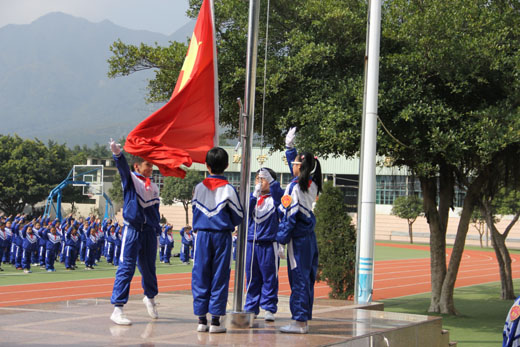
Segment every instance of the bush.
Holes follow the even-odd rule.
[[[325,280],[332,290],[329,296],[335,299],[348,299],[353,297],[355,285],[356,236],[356,229],[352,224],[352,220],[347,211],[347,206],[344,202],[343,193],[339,188],[333,187],[331,182],[327,182],[316,204],[315,210],[316,220],[316,232],[319,255],[318,279]]]

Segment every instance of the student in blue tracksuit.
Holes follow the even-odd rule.
[[[107,263],[112,264],[113,264],[115,251],[115,243],[117,238],[116,227],[116,226],[112,224],[108,227],[107,231],[105,239],[106,239],[106,259]]]
[[[206,316],[208,312],[212,315],[211,325],[209,329],[209,333],[219,333],[227,331],[224,327],[220,326],[220,316],[225,315],[228,295],[231,261],[232,263],[232,232],[242,221],[244,212],[235,188],[222,175],[228,165],[228,153],[223,149],[215,146],[206,154],[206,166],[210,175],[195,187],[192,203],[193,213],[193,227],[197,232],[194,259],[194,265],[192,271],[192,289],[194,312],[199,318],[199,324],[197,328],[199,332],[208,331],[207,320]]]
[[[238,233],[237,230],[235,230],[232,235],[232,240],[233,256],[233,260],[236,261],[236,245],[238,237]]]
[[[190,255],[190,248],[193,248],[193,240],[192,229],[190,225],[187,225],[180,230],[181,241],[180,258],[181,262],[186,265],[190,264],[189,263]]]
[[[31,259],[32,253],[38,249],[38,243],[39,245],[38,237],[34,234],[33,229],[32,222],[24,226],[19,235],[22,237],[22,246],[23,250],[22,261],[22,266],[25,273],[31,273]]]
[[[115,266],[119,266],[119,261],[121,252],[121,248],[122,242],[121,244],[122,234],[122,229],[121,225],[117,224],[116,226],[115,233],[116,239],[115,237],[114,244],[114,252],[113,265]]]
[[[78,256],[79,249],[81,241],[79,233],[77,231],[77,226],[73,225],[70,231],[68,231],[66,235],[65,248],[65,264],[66,270],[76,270],[76,260]]]
[[[51,225],[50,230],[44,230],[40,231],[40,237],[46,240],[46,244],[45,267],[48,272],[54,272],[55,270],[54,263],[59,250],[61,246],[62,239],[61,235],[57,231],[55,226]]]
[[[1,260],[7,247],[7,238],[8,238],[6,229],[5,228],[5,224],[3,220],[1,221],[0,222],[0,271],[4,271],[1,267]]]
[[[41,240],[39,234],[39,232],[43,229],[39,220],[42,218],[39,218],[33,225],[33,232],[38,238],[38,245],[36,251],[34,251],[31,255],[31,262],[34,266],[38,266],[40,263],[40,255],[39,250],[41,242]]]
[[[167,232],[167,225],[165,224],[161,229],[161,231],[159,235],[159,255],[160,263],[164,263],[165,261],[165,247],[166,249],[165,239]]]
[[[38,252],[39,256],[39,263],[40,267],[44,267],[45,265],[46,248],[46,244],[47,240],[40,236],[42,231],[49,230],[47,223],[43,223],[45,224],[42,226],[41,232],[39,231],[38,230],[37,234],[39,237],[39,248]]]
[[[171,228],[171,227],[165,230],[167,230],[165,237],[165,244],[164,259],[164,263],[167,264],[171,264],[170,261],[172,253],[172,250],[174,246],[174,241],[173,232]]]
[[[245,311],[253,312],[258,316],[260,307],[265,310],[264,320],[269,321],[275,321],[274,315],[277,311],[278,295],[278,279],[279,257],[284,252],[279,250],[279,246],[276,240],[279,221],[278,209],[283,193],[274,171],[268,168],[262,168],[257,172],[255,190],[250,196],[246,259],[246,275],[247,291],[246,302],[244,306]]]
[[[520,346],[520,324],[519,326],[520,318],[520,296],[518,296],[511,307],[507,314],[506,319],[503,330],[503,347],[516,347]]]
[[[294,145],[294,141],[296,128],[291,128],[288,133],[286,139],[286,155],[290,170],[294,178],[286,188],[285,193],[281,200],[280,209],[282,216],[277,237],[279,243],[288,245],[288,273],[291,290],[290,307],[293,321],[290,325],[284,326],[280,330],[287,333],[308,333],[307,321],[312,319],[312,311],[314,296],[314,286],[318,265],[318,253],[316,237],[314,230],[316,221],[312,210],[312,206],[321,190],[322,185],[321,178],[321,169],[319,161],[311,154],[307,152],[297,154]]]
[[[12,245],[12,237],[11,222],[9,218],[5,221],[5,229],[7,238],[6,241],[6,246],[4,254],[2,259],[1,260],[4,264],[8,264],[10,261],[10,257]]]
[[[87,231],[89,227],[89,217],[87,217],[87,220],[85,220],[78,230],[80,235],[80,241],[79,258],[82,263],[86,262],[85,261],[86,249],[87,249],[86,245],[87,241]]]
[[[123,216],[125,223],[124,227],[120,260],[114,283],[111,302],[115,307],[110,319],[117,324],[130,325],[131,321],[123,314],[123,305],[127,303],[129,295],[131,281],[137,265],[142,276],[142,286],[144,290],[144,296],[143,301],[151,318],[157,319],[158,315],[154,298],[158,293],[158,289],[155,263],[157,255],[157,234],[161,232],[159,208],[160,203],[158,186],[150,180],[153,170],[153,164],[137,156],[132,165],[133,171],[131,172],[128,164],[121,150],[120,145],[111,140],[110,147],[121,178],[124,199]]]
[[[23,243],[23,238],[21,234],[22,229],[26,223],[23,217],[16,217],[12,228],[13,234],[13,239],[14,249],[11,255],[11,261],[14,265],[17,270],[22,270]]]
[[[94,269],[99,242],[99,235],[98,230],[97,223],[93,222],[87,230],[86,235],[86,244],[85,265],[85,269],[90,270]]]

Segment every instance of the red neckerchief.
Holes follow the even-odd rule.
[[[145,185],[145,189],[148,191],[150,188],[151,183],[151,179],[149,177],[145,177],[139,174],[135,173],[135,176],[141,180],[144,181]]]
[[[213,177],[209,177],[205,179],[202,182],[207,188],[213,191],[214,190],[219,187],[226,185],[229,183],[226,179]]]
[[[261,206],[266,198],[270,197],[272,195],[270,194],[265,194],[267,195],[263,195],[259,196],[257,203],[257,206]]]

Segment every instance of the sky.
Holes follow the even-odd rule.
[[[86,19],[92,22],[99,22],[107,19],[116,24],[131,29],[148,30],[154,32],[170,35],[190,20],[185,14],[189,6],[189,0],[0,0],[0,28],[9,24],[28,24],[40,17],[51,12],[61,12]]]

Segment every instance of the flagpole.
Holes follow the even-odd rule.
[[[373,286],[375,225],[375,212],[376,178],[375,168],[376,160],[377,114],[380,35],[381,27],[381,0],[369,0],[369,7],[366,62],[366,70],[364,108],[362,125],[360,177],[358,205],[358,235],[356,261],[356,279],[354,299],[356,303],[364,304],[372,302]]]
[[[216,27],[215,23],[214,8],[214,0],[210,0],[210,8],[212,25],[213,45],[213,54],[214,60],[213,58],[214,76],[214,124],[215,128],[214,139],[214,147],[219,145],[219,100],[218,75],[217,53],[216,48],[216,33],[215,29]]]
[[[242,144],[241,174],[239,195],[244,208],[244,218],[239,227],[237,239],[236,252],[235,274],[233,308],[233,312],[230,313],[231,317],[231,325],[237,327],[250,327],[255,313],[243,312],[243,306],[246,245],[246,239],[248,228],[249,204],[251,173],[250,167],[252,146],[255,98],[255,90],[257,59],[258,33],[259,21],[260,0],[250,0],[247,52],[246,72],[244,106]]]

